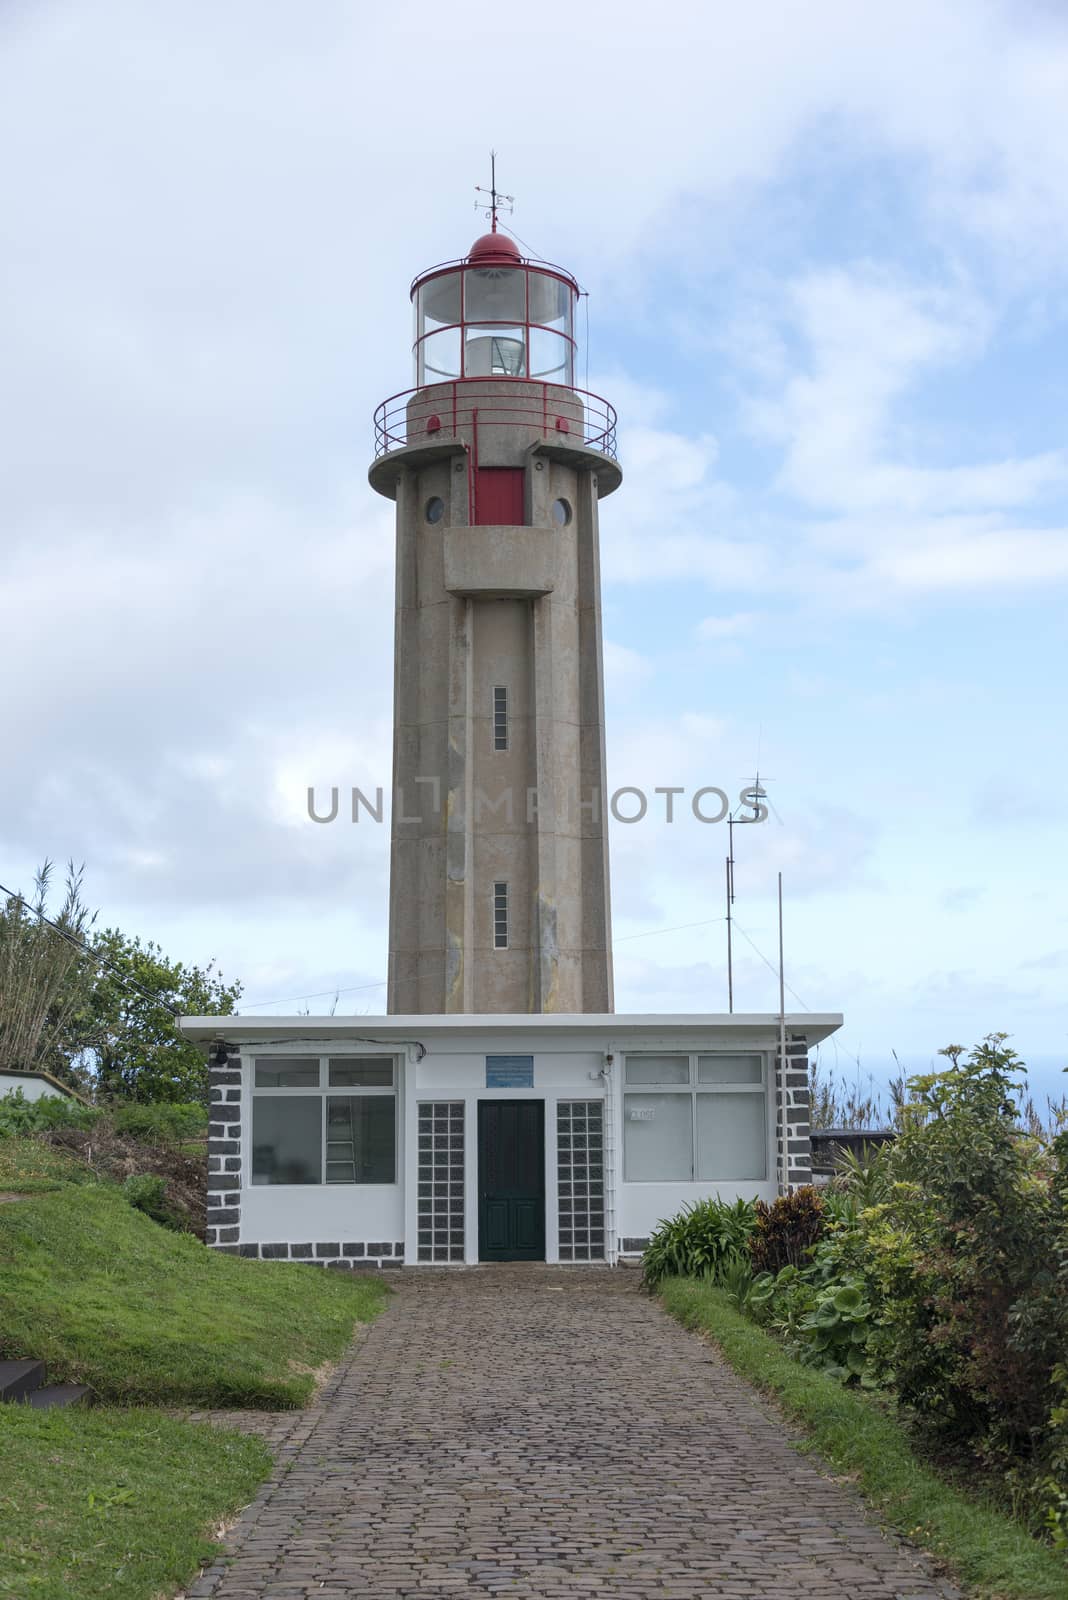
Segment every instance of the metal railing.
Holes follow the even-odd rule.
[[[381,402],[374,414],[376,460],[396,449],[460,435],[479,426],[513,426],[539,430],[544,436],[564,443],[569,435],[582,445],[615,460],[617,415],[611,403],[596,394],[560,384],[527,379],[475,378],[450,380],[400,392]],[[514,395],[500,390],[509,381],[515,384]],[[419,396],[421,403],[413,409],[411,402]]]

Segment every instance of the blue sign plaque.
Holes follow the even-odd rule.
[[[507,1088],[524,1088],[533,1087],[533,1055],[486,1055],[486,1087],[502,1089]]]

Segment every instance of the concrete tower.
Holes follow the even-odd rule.
[[[607,1012],[613,1008],[608,871],[598,501],[622,482],[615,454],[615,412],[606,402],[574,387],[576,282],[567,271],[522,257],[512,240],[497,231],[495,194],[492,232],[478,239],[466,259],[430,269],[413,282],[415,387],[378,408],[372,487],[396,501],[394,767],[387,1007],[391,1013]]]

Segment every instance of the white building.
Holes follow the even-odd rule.
[[[0,1074],[0,1098],[19,1090],[27,1101],[33,1101],[48,1097],[81,1100],[81,1096],[46,1071],[13,1069],[1,1069]]]
[[[213,1049],[209,1242],[235,1253],[356,1266],[509,1260],[611,1261],[639,1251],[657,1222],[709,1193],[767,1199],[810,1177],[807,1051],[841,1025],[839,1015],[787,1015],[786,1071],[777,1071],[781,1019],[775,1015],[554,1015],[184,1019],[183,1031]]]
[[[612,406],[574,387],[577,284],[567,271],[525,258],[494,226],[462,260],[431,269],[413,283],[415,387],[378,408],[372,486],[396,501],[397,554],[388,1016],[375,1018],[185,1018],[185,1033],[212,1046],[208,1241],[222,1250],[342,1266],[517,1259],[611,1262],[640,1248],[658,1221],[706,1194],[770,1198],[810,1176],[807,1051],[841,1024],[838,1015],[613,1015],[600,592],[598,501],[621,485]]]

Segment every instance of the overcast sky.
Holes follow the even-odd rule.
[[[43,856],[81,860],[99,918],[243,980],[247,1002],[359,1011],[385,1008],[388,829],[308,821],[306,787],[390,784],[393,508],[367,487],[374,404],[410,383],[410,277],[464,252],[484,226],[472,204],[494,144],[515,230],[532,252],[567,265],[590,293],[589,385],[618,405],[624,486],[601,506],[610,784],[743,787],[759,766],[777,815],[738,837],[739,1008],[775,1008],[775,872],[786,875],[788,980],[799,1004],[846,1013],[839,1051],[873,1070],[1002,1028],[1049,1071],[1067,1056],[1068,911],[1064,623],[1068,579],[1068,14],[1060,4],[936,0],[584,4],[556,14],[488,4],[94,3],[0,4],[2,676],[0,881],[26,885]],[[618,1010],[724,1010],[723,829],[681,819],[614,827],[612,869]]]

